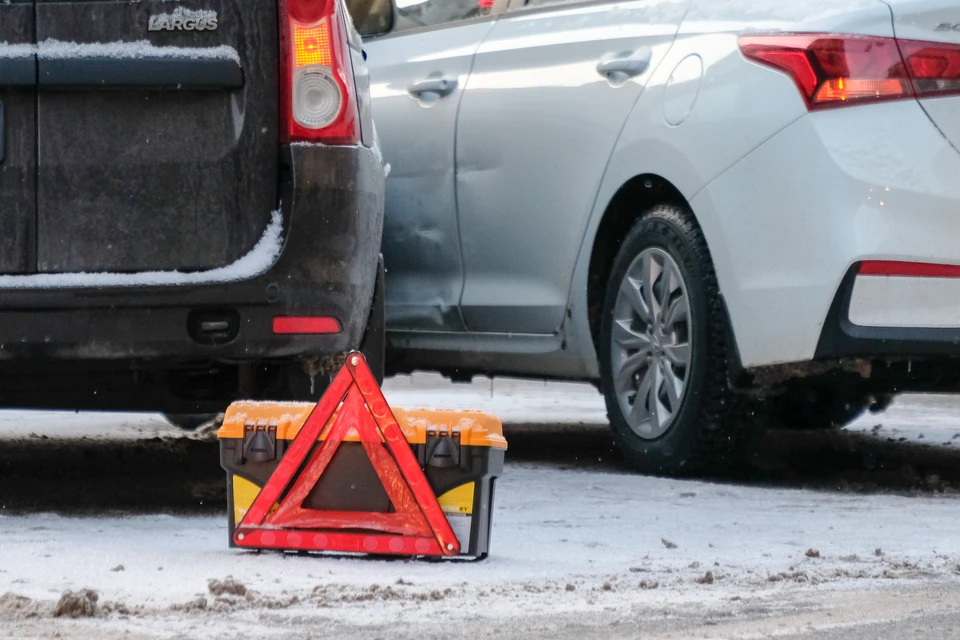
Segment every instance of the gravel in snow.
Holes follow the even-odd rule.
[[[501,622],[536,615],[602,615],[605,610],[695,603],[699,606],[794,593],[873,589],[891,584],[960,583],[960,538],[954,534],[959,501],[955,495],[864,495],[645,477],[626,472],[560,468],[550,464],[509,463],[497,491],[491,558],[479,564],[250,553],[227,548],[225,517],[186,515],[110,515],[80,518],[46,514],[0,516],[0,539],[4,539],[0,586],[0,620],[33,614],[47,616],[66,592],[98,594],[97,615],[180,620],[172,627],[201,615],[260,616],[267,611],[284,625],[318,613],[326,620],[359,628],[389,620],[414,624],[426,620],[451,624],[486,617]],[[450,385],[428,375],[389,380],[385,394],[396,406],[461,406],[497,412],[510,425],[550,424],[589,425],[603,419],[602,401],[591,386],[479,380],[470,385]],[[0,413],[0,433],[20,438],[47,425],[63,434],[72,418],[84,436],[103,439],[105,430],[122,438],[172,435],[154,416]],[[908,428],[910,417],[928,398],[903,401],[881,419]],[[950,405],[927,407],[932,415],[951,413]],[[201,624],[189,636],[217,635]]]

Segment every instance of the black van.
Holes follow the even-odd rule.
[[[0,406],[159,411],[176,414],[220,411],[235,398],[307,399],[321,392],[323,377],[348,350],[364,346],[376,368],[382,364],[382,270],[380,252],[383,218],[384,173],[370,111],[369,85],[360,40],[340,0],[102,0],[83,2],[9,0],[0,3]]]

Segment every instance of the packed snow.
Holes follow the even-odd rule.
[[[37,44],[10,44],[0,41],[0,59],[25,57],[35,55],[42,59],[98,58],[125,59],[159,58],[170,59],[228,59],[240,64],[240,56],[235,48],[225,45],[213,47],[186,47],[156,46],[146,40],[131,42],[81,43],[61,41],[54,39],[48,39]]]
[[[184,47],[156,46],[146,40],[131,42],[85,43],[68,42],[51,39],[37,43],[36,50],[39,59],[93,58],[126,59],[160,58],[171,59],[228,59],[240,63],[239,53],[233,47],[222,45],[214,47]]]
[[[12,289],[29,288],[113,287],[180,285],[225,283],[248,279],[262,274],[272,266],[280,254],[283,240],[282,229],[283,218],[280,211],[274,211],[268,224],[259,240],[249,252],[234,262],[223,267],[198,272],[161,271],[130,273],[112,273],[108,272],[92,273],[81,272],[70,273],[16,275],[0,275],[0,288]]]
[[[6,42],[0,42],[0,59],[24,58],[32,55],[36,52],[34,45],[30,44],[10,44]]]
[[[592,464],[512,462],[508,449],[506,470],[497,485],[491,557],[480,563],[463,563],[251,553],[228,548],[224,515],[106,514],[92,518],[41,512],[0,516],[0,539],[4,539],[0,589],[30,599],[11,601],[17,606],[51,607],[66,590],[95,589],[106,611],[122,611],[89,628],[92,637],[104,629],[162,635],[160,629],[193,637],[226,637],[249,622],[291,632],[321,622],[359,631],[392,621],[412,629],[431,624],[435,638],[446,625],[511,624],[536,617],[604,621],[609,615],[671,607],[689,611],[790,598],[830,600],[829,594],[880,593],[891,586],[959,585],[960,539],[954,532],[960,501],[955,492],[904,495],[825,491],[638,476],[614,465],[599,470]],[[452,384],[435,375],[418,374],[388,379],[384,394],[394,406],[480,409],[502,417],[508,440],[523,431],[528,449],[537,428],[602,430],[606,415],[601,396],[592,385],[477,378],[470,384]],[[175,441],[183,436],[156,415],[8,412],[0,414],[0,440],[79,437],[91,440]],[[960,403],[952,397],[907,396],[881,416],[866,416],[849,428],[870,435],[908,434],[946,441],[960,433]],[[205,623],[203,618],[236,622],[240,627]],[[210,446],[211,464],[218,466],[215,447]],[[16,615],[0,608],[0,621]]]

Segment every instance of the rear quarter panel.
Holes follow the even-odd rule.
[[[588,319],[587,306],[588,271],[594,238],[604,214],[617,191],[634,176],[656,174],[671,182],[689,202],[709,183],[778,132],[808,113],[792,80],[777,71],[746,61],[739,51],[738,36],[750,32],[845,32],[884,36],[892,36],[891,11],[879,0],[805,0],[792,3],[734,0],[695,0],[687,13],[673,47],[652,78],[628,118],[607,167],[584,238],[571,287],[571,324],[567,332],[571,347],[580,351],[586,369],[593,378],[599,375]],[[725,240],[726,231],[721,210],[694,211],[711,251],[721,291],[730,285],[732,256]],[[673,113],[668,124],[664,108],[677,96],[693,96],[693,103],[680,123]],[[693,55],[701,60],[702,75],[679,74],[670,81],[680,63]]]
[[[893,11],[894,29],[898,38],[916,40],[948,43],[956,45],[960,44],[960,4],[955,0],[885,0]],[[927,98],[920,101],[925,111],[941,131],[951,142],[955,148],[960,149],[960,96]]]

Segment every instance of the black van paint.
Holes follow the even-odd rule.
[[[150,42],[162,54],[127,60],[80,57],[50,60],[23,58],[33,73],[34,83],[13,82],[8,59],[0,59],[0,98],[6,150],[0,165],[0,275],[84,272],[196,271],[227,265],[247,253],[261,237],[273,211],[281,211],[284,247],[274,265],[262,275],[238,282],[181,286],[42,288],[0,288],[0,406],[77,409],[145,410],[181,413],[221,411],[233,399],[260,397],[302,399],[302,385],[290,383],[305,366],[319,372],[342,353],[361,346],[373,302],[382,233],[384,173],[378,154],[364,146],[279,143],[277,0],[231,0],[189,1],[190,8],[218,11],[217,31],[148,32],[149,15],[171,10],[168,1],[64,2],[14,0],[0,5],[0,42],[27,45],[52,39],[64,42]],[[332,335],[274,335],[272,319],[280,315],[334,316],[343,330]],[[229,56],[163,60],[164,47],[224,47],[234,47],[241,63]],[[201,335],[195,323],[227,328],[216,336]]]

